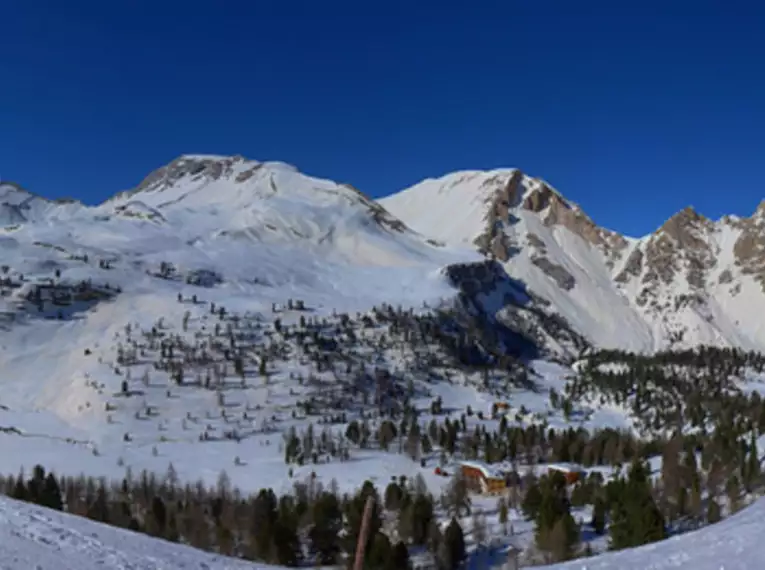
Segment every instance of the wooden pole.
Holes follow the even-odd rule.
[[[366,547],[369,531],[369,525],[375,501],[373,496],[369,496],[367,499],[364,510],[356,548],[353,570],[362,570],[364,562],[365,549]]]

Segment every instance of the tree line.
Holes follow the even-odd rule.
[[[355,555],[364,507],[369,496],[375,499],[363,566],[371,570],[404,570],[411,567],[409,547],[422,546],[430,550],[438,570],[457,570],[466,558],[464,534],[455,516],[442,528],[436,517],[438,505],[420,477],[411,481],[404,477],[392,479],[381,497],[372,482],[366,481],[357,492],[341,494],[333,481],[327,489],[313,479],[295,485],[293,494],[278,496],[270,488],[246,495],[231,485],[224,471],[215,486],[180,484],[172,465],[163,479],[145,471],[135,478],[129,473],[120,482],[88,477],[59,477],[37,465],[30,475],[0,477],[0,492],[15,499],[66,512],[106,524],[227,556],[290,567],[351,565]]]

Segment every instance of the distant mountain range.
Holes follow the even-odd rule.
[[[195,271],[203,269],[218,274],[224,287],[255,294],[257,286],[288,286],[325,296],[338,295],[372,299],[411,304],[445,296],[454,284],[444,279],[443,267],[492,259],[547,312],[559,315],[571,328],[596,345],[645,351],[709,344],[765,349],[765,326],[761,317],[765,304],[765,201],[748,219],[729,216],[714,222],[689,208],[676,214],[650,235],[633,239],[595,224],[583,210],[545,182],[514,169],[457,172],[423,182],[381,200],[372,200],[351,186],[304,175],[290,165],[274,162],[259,162],[236,157],[185,155],[152,173],[133,190],[123,192],[93,208],[71,200],[49,201],[10,183],[0,183],[0,251],[27,267],[52,263],[49,243],[72,257],[80,254],[123,260],[135,269],[164,261]],[[489,300],[485,289],[485,307],[495,313],[511,302],[506,296]]]

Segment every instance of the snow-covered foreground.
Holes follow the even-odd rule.
[[[194,549],[107,526],[89,520],[0,497],[0,567],[4,570],[93,570],[97,569],[122,570],[216,570],[275,567],[257,565],[204,553]],[[552,570],[758,570],[765,558],[765,546],[761,540],[765,527],[765,500],[759,500],[750,507],[718,524],[661,542],[630,550],[612,553],[547,567]]]
[[[264,565],[257,565],[205,553],[194,549],[93,522],[87,519],[0,497],[0,569],[5,570],[165,570],[175,569],[196,570],[214,570],[270,568]]]
[[[594,557],[546,567],[545,570],[750,570],[760,570],[765,564],[765,544],[762,539],[765,528],[765,499],[761,499],[744,510],[719,523],[656,543],[637,548],[604,554]]]

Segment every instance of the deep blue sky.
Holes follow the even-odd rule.
[[[598,222],[636,236],[652,230],[671,214],[689,204],[713,218],[727,212],[750,215],[765,192],[760,170],[765,162],[765,6],[755,0],[642,1],[498,0],[491,2],[251,0],[208,2],[158,0],[68,1],[8,0],[0,8],[0,175],[47,197],[72,196],[93,203],[138,183],[147,173],[183,153],[242,154],[250,158],[284,160],[308,173],[350,183],[376,197],[456,169],[514,166],[546,179],[582,207]]]

